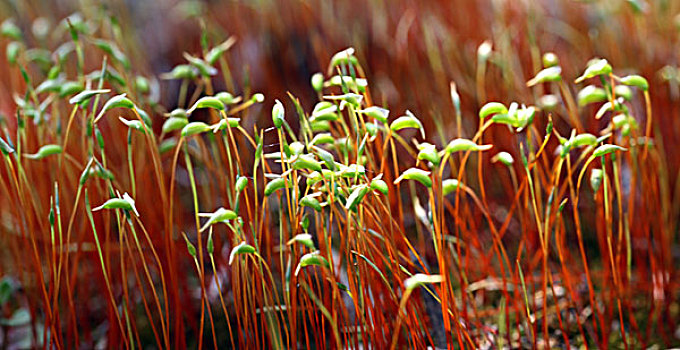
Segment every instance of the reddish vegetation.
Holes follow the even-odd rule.
[[[660,1],[638,8],[643,1],[608,0],[589,3],[570,1],[308,1],[137,3],[114,2],[107,8],[86,6],[64,21],[76,8],[40,8],[37,1],[1,4],[0,71],[0,147],[0,245],[6,248],[0,263],[0,343],[18,347],[74,347],[247,348],[350,347],[403,348],[448,347],[455,348],[547,347],[637,348],[680,345],[678,266],[680,205],[678,93],[677,46],[680,3]],[[330,84],[333,76],[344,83],[315,90],[309,82],[316,71]],[[590,103],[578,104],[585,85],[597,86]],[[78,105],[70,98],[104,88]],[[191,76],[169,73],[180,65]],[[224,49],[211,60],[211,48]],[[390,109],[385,122],[379,107]]]

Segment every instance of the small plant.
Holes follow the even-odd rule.
[[[0,25],[7,66],[0,66],[13,99],[10,115],[1,118],[0,240],[7,252],[0,263],[0,324],[7,346],[56,348],[106,347],[115,348],[441,348],[646,347],[653,344],[677,345],[679,340],[651,325],[677,320],[675,200],[670,198],[668,160],[657,130],[663,123],[651,117],[656,83],[602,58],[579,62],[580,72],[571,74],[571,64],[579,60],[549,52],[541,56],[534,32],[529,37],[534,72],[527,80],[511,71],[518,60],[505,38],[486,39],[477,49],[466,80],[426,82],[447,88],[443,96],[428,96],[427,103],[446,103],[451,119],[446,121],[434,109],[381,102],[362,56],[374,53],[349,47],[329,56],[327,71],[303,78],[307,95],[252,92],[246,77],[240,88],[230,49],[238,47],[237,36],[223,38],[210,31],[219,21],[205,12],[199,49],[188,52],[157,78],[143,74],[140,51],[134,54],[118,18],[103,9],[86,17],[78,13],[58,22],[54,35],[40,35],[41,19],[36,17],[31,35],[17,20],[7,19]],[[432,68],[442,66],[430,27],[422,28]],[[159,90],[170,88],[176,80],[178,95],[161,100]],[[9,343],[21,326],[30,329],[18,345]],[[504,85],[489,90],[488,81],[501,73]],[[398,35],[408,37],[409,13],[405,14]],[[175,10],[190,16],[190,4],[183,2]],[[665,80],[677,79],[668,67]],[[646,7],[629,1],[641,14]]]

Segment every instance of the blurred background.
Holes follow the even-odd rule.
[[[368,75],[373,101],[396,110],[409,109],[426,120],[439,119],[447,128],[435,132],[443,139],[452,137],[446,130],[455,130],[449,83],[456,82],[464,115],[473,116],[481,105],[491,100],[537,104],[540,90],[527,88],[525,84],[541,67],[541,54],[554,51],[559,58],[565,80],[578,77],[589,58],[607,58],[621,75],[634,71],[650,79],[653,103],[665,145],[676,145],[679,141],[680,122],[676,105],[679,79],[677,68],[680,1],[615,0],[581,1],[573,0],[509,1],[505,0],[453,1],[382,0],[360,1],[293,0],[289,1],[250,0],[198,1],[158,0],[154,1],[114,0],[104,2],[85,0],[5,0],[0,5],[2,17],[13,17],[23,29],[51,36],[61,19],[79,11],[88,16],[107,10],[119,21],[127,47],[121,48],[137,63],[133,69],[139,74],[158,75],[183,62],[182,54],[200,52],[203,26],[209,22],[207,41],[217,44],[232,35],[238,40],[227,56],[237,87],[264,92],[267,97],[281,98],[288,91],[300,98],[305,110],[312,107],[315,95],[309,83],[312,73],[326,70],[325,64],[335,52],[353,46]],[[487,39],[493,46],[482,90],[476,86],[478,48]],[[179,89],[178,81],[162,81],[162,105],[173,109]],[[10,114],[11,104],[6,81],[0,83],[0,111]],[[680,154],[670,152],[671,175],[676,175]],[[462,118],[468,135],[477,127],[476,118]]]

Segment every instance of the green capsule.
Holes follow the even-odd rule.
[[[12,41],[7,45],[6,49],[6,53],[7,59],[10,64],[16,64],[19,54],[23,48],[23,44],[20,42],[16,41]]]
[[[475,143],[470,140],[461,138],[458,138],[453,140],[446,146],[445,151],[448,153],[452,153],[462,151],[484,151],[492,148],[494,145],[479,145]]]
[[[225,41],[218,45],[212,48],[205,56],[205,61],[211,65],[214,65],[225,52],[231,48],[236,41],[236,37],[232,36]]]
[[[355,188],[350,194],[347,200],[345,207],[348,210],[354,211],[358,205],[363,199],[368,192],[370,188],[366,185],[360,185]]]
[[[129,211],[137,212],[134,206],[134,202],[124,198],[111,198],[104,203],[100,206],[92,209],[92,211],[98,211],[104,209],[123,209]]]
[[[570,147],[573,148],[584,146],[595,146],[597,143],[597,137],[591,134],[587,133],[583,133],[575,136],[570,140]]]
[[[116,108],[120,108],[135,109],[134,103],[126,97],[126,94],[122,94],[111,97],[105,104],[96,119],[95,117],[95,122],[102,118],[105,113],[110,110]]]
[[[315,211],[320,212],[322,209],[320,202],[317,199],[310,195],[308,195],[301,198],[300,202],[300,206],[313,208]]]
[[[394,182],[395,185],[399,183],[403,180],[415,180],[427,187],[430,188],[432,187],[432,181],[429,176],[431,172],[416,168],[410,168],[403,172]]]
[[[180,118],[187,119],[188,117],[187,111],[186,110],[181,108],[177,108],[167,114],[165,114],[166,117],[175,118]]]
[[[313,266],[317,266],[322,267],[329,268],[330,266],[329,262],[322,256],[321,256],[319,250],[314,252],[308,253],[302,256],[299,262],[295,272],[295,276],[297,276],[302,267]]]
[[[130,128],[133,129],[143,132],[144,132],[144,126],[142,122],[138,120],[127,120],[119,116],[119,120],[124,124]]]
[[[149,80],[145,77],[137,75],[135,79],[135,86],[138,92],[142,94],[148,94],[150,91],[150,85]]]
[[[599,157],[612,153],[616,151],[626,151],[627,149],[623,147],[616,145],[609,144],[605,144],[600,146],[594,150],[593,155],[595,157]]]
[[[290,156],[294,156],[301,155],[306,147],[300,142],[296,141],[288,145],[289,152],[287,152]]]
[[[424,128],[420,120],[411,112],[407,110],[406,115],[399,117],[393,121],[390,125],[390,129],[395,132],[406,128],[415,128],[420,130],[423,138],[425,138],[425,133]]]
[[[237,192],[238,193],[242,192],[246,187],[248,183],[248,178],[243,176],[239,176],[235,183],[235,187]]]
[[[213,96],[219,100],[226,106],[236,103],[240,101],[240,97],[236,98],[231,93],[222,91],[216,94]]]
[[[358,61],[354,55],[355,51],[353,47],[348,48],[338,52],[332,56],[330,62],[328,70],[329,74],[333,73],[333,68],[339,65],[345,65],[349,63],[353,65],[357,65]]]
[[[283,125],[285,118],[285,110],[283,104],[277,99],[272,109],[272,119],[274,126],[278,129],[280,129]]]
[[[530,80],[525,84],[529,87],[539,84],[549,82],[554,82],[562,80],[561,74],[562,70],[560,66],[551,66],[540,71]]]
[[[115,60],[121,64],[128,71],[132,65],[127,57],[120,49],[115,43],[106,40],[100,39],[93,39],[93,44],[109,55]]]
[[[334,143],[335,139],[330,133],[321,133],[314,136],[310,143],[311,145],[330,144]]]
[[[358,112],[379,121],[383,123],[387,123],[388,118],[389,114],[389,110],[375,106],[371,106],[359,111]]]
[[[265,197],[269,196],[276,191],[280,189],[285,187],[285,181],[282,177],[271,180],[266,186],[264,192]]]
[[[598,59],[592,61],[581,76],[575,80],[575,83],[579,83],[586,79],[601,75],[607,75],[612,72],[612,68],[606,59]]]
[[[24,157],[30,159],[39,160],[51,155],[58,154],[62,153],[62,148],[60,145],[52,144],[48,144],[50,145],[45,145],[40,148],[35,154],[25,154]]]
[[[442,181],[442,191],[444,196],[445,196],[457,190],[459,186],[459,181],[456,179],[447,179]]]
[[[256,93],[251,97],[251,101],[253,101],[253,103],[260,103],[264,102],[265,98],[265,96],[261,93]]]
[[[497,162],[499,161],[506,166],[510,167],[514,163],[514,159],[512,155],[507,152],[499,152],[492,158],[492,162]]]
[[[628,86],[633,86],[638,88],[644,91],[648,91],[649,87],[648,81],[643,77],[639,75],[629,75],[620,79],[620,82]]]
[[[579,91],[577,97],[579,106],[584,106],[591,103],[602,102],[607,100],[607,95],[605,90],[601,88],[597,87],[593,85],[588,85]]]
[[[77,94],[83,91],[85,89],[84,88],[81,83],[74,81],[67,81],[63,83],[60,85],[59,96],[63,98],[70,95]]]
[[[162,133],[166,133],[184,128],[188,123],[188,121],[186,118],[176,117],[171,117],[165,121],[162,128]]]
[[[201,216],[206,216],[210,218],[208,220],[200,230],[200,233],[204,231],[212,225],[217,223],[226,222],[237,218],[237,214],[233,211],[222,207],[216,210],[215,212],[206,214],[202,214]]]
[[[344,164],[336,163],[336,166],[340,169],[336,173],[336,175],[341,177],[348,178],[353,178],[365,175],[365,167],[361,165],[353,164],[346,166]]]
[[[202,122],[193,122],[189,123],[182,129],[181,134],[182,137],[187,137],[199,134],[210,130],[210,126]]]
[[[21,40],[22,38],[22,34],[21,29],[17,26],[13,20],[14,19],[6,19],[0,26],[0,33],[4,36],[8,37],[15,40]]]
[[[331,170],[336,170],[335,161],[333,154],[319,147],[314,147],[313,145],[312,149],[317,156],[323,161],[327,168]]]
[[[489,116],[495,114],[505,114],[509,113],[507,107],[503,104],[499,102],[488,102],[480,109],[479,114],[480,119],[484,119]]]
[[[596,169],[592,169],[590,179],[591,188],[593,189],[593,192],[597,192],[601,186],[603,179],[603,173],[602,169],[600,169],[594,168]]]
[[[624,99],[626,101],[631,101],[632,99],[632,91],[629,86],[623,85],[617,85],[614,89],[614,94],[616,97],[620,97]]]
[[[189,255],[195,258],[197,253],[196,254],[196,249],[194,245],[190,242],[186,236],[187,235],[184,235],[185,243],[186,241],[187,248]]]
[[[435,165],[439,165],[441,160],[435,145],[430,144],[426,142],[423,143],[418,146],[419,152],[417,156],[418,160],[426,160],[430,162]]]
[[[551,52],[546,52],[542,57],[542,61],[543,65],[545,68],[552,67],[559,65],[559,59],[557,55],[555,53]]]
[[[297,242],[302,244],[307,247],[311,249],[315,249],[311,234],[305,233],[304,234],[300,234],[296,235],[291,239],[287,242],[287,245],[291,245]]]
[[[376,178],[371,181],[370,186],[371,189],[376,190],[384,194],[384,195],[388,195],[388,187],[387,183],[383,180],[378,178]]]
[[[192,80],[196,78],[199,73],[197,69],[191,65],[186,64],[182,64],[174,67],[171,71],[167,73],[161,74],[161,79],[185,79]]]
[[[311,120],[310,118],[310,127],[313,133],[314,132],[322,132],[329,131],[330,129],[330,121],[328,120]]]
[[[212,256],[214,252],[214,243],[212,237],[212,231],[210,231],[207,242],[206,249],[209,255]]]
[[[225,109],[224,105],[218,98],[211,96],[204,96],[195,102],[193,106],[185,112],[189,115],[195,110],[201,108],[207,108],[219,110],[221,111]]]
[[[110,92],[110,90],[108,89],[103,89],[101,90],[85,90],[79,93],[75,96],[70,99],[69,102],[71,104],[79,104],[79,105],[83,104],[96,95],[102,94]]]
[[[256,251],[254,247],[250,245],[245,242],[241,242],[241,243],[234,247],[231,252],[230,254],[229,261],[229,265],[231,265],[237,255],[247,254],[251,254],[256,253]]]
[[[299,155],[292,165],[293,169],[299,170],[322,171],[321,162],[317,161],[313,156],[309,155]]]
[[[321,92],[323,88],[323,83],[324,79],[322,73],[315,73],[311,78],[311,85],[316,92]]]

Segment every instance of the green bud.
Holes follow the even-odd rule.
[[[601,88],[597,87],[593,85],[588,85],[579,91],[577,97],[579,106],[584,106],[591,103],[601,102],[607,100],[607,94],[605,90]]]
[[[277,99],[276,101],[275,99],[275,104],[272,109],[272,118],[274,125],[277,129],[280,129],[283,125],[285,114],[285,110],[283,104]]]
[[[452,153],[462,151],[483,151],[491,149],[494,145],[479,145],[470,140],[461,138],[458,138],[453,140],[446,146],[445,151],[448,153]]]
[[[276,191],[280,189],[285,187],[285,179],[280,177],[273,180],[268,183],[265,188],[264,193],[265,197],[269,196]]]
[[[599,189],[602,183],[603,179],[603,173],[602,169],[600,169],[594,168],[596,169],[592,169],[590,180],[591,187],[593,190],[593,192],[597,192]]]
[[[229,261],[229,265],[231,265],[237,255],[247,254],[251,254],[256,253],[256,251],[254,247],[250,245],[245,242],[241,242],[241,243],[234,247],[231,252],[230,254]]]
[[[629,75],[620,79],[621,83],[622,83],[628,86],[633,86],[638,88],[644,91],[648,91],[649,87],[647,80],[643,77],[639,75]]]
[[[287,242],[287,245],[291,245],[297,242],[302,244],[307,247],[311,249],[315,249],[315,247],[313,243],[312,236],[309,234],[305,233],[303,234],[299,234],[295,236]]]
[[[542,56],[542,60],[544,68],[553,67],[559,65],[559,59],[557,55],[555,53],[551,52],[547,52]]]
[[[207,108],[219,110],[221,111],[225,109],[224,105],[218,98],[211,96],[205,96],[196,101],[192,107],[185,112],[189,115],[195,110],[201,108]]]
[[[33,154],[25,154],[24,157],[30,159],[39,160],[51,155],[58,154],[62,153],[62,147],[58,145],[54,144],[48,144],[50,145],[45,145],[40,148],[37,153]]]
[[[388,195],[388,187],[387,183],[383,180],[378,178],[376,178],[371,181],[370,185],[371,189],[376,190],[384,194],[384,195]]]
[[[182,129],[181,134],[182,137],[188,137],[202,133],[210,130],[210,126],[202,122],[193,122],[189,123]]]
[[[445,196],[457,190],[459,186],[459,181],[456,179],[447,179],[442,181],[442,192],[444,196]]]
[[[315,73],[311,78],[311,84],[314,90],[318,92],[321,92],[323,88],[324,77],[323,77],[322,73]]]
[[[547,68],[546,68],[537,73],[535,77],[530,80],[525,84],[529,87],[539,84],[549,82],[554,82],[562,80],[561,73],[562,69],[558,66],[552,66]]]
[[[492,162],[499,162],[499,161],[506,166],[510,167],[514,163],[514,159],[510,153],[506,152],[499,152],[492,158]]]
[[[597,76],[602,75],[607,75],[612,72],[612,68],[606,59],[599,59],[591,62],[586,69],[583,74],[583,75],[576,79],[574,83],[579,83],[584,80]]]
[[[507,114],[508,110],[504,104],[497,102],[491,102],[487,103],[480,109],[479,114],[480,119],[484,119],[489,116],[495,114]]]
[[[239,193],[243,191],[246,187],[248,183],[248,178],[243,176],[239,176],[235,184],[236,192]]]
[[[186,118],[176,117],[171,117],[165,121],[162,128],[162,133],[166,133],[184,128],[188,123],[188,121]]]
[[[394,182],[395,185],[404,180],[415,180],[427,187],[430,188],[432,187],[432,181],[429,176],[431,172],[416,168],[410,168],[403,172]]]
[[[300,205],[304,207],[309,207],[314,209],[315,211],[320,212],[322,209],[320,202],[315,198],[311,195],[308,195],[303,197],[300,201]]]
[[[604,144],[606,145],[602,145],[595,149],[593,153],[594,158],[595,157],[599,157],[612,153],[616,151],[626,151],[627,149],[623,147],[616,145],[608,144]]]
[[[297,276],[302,267],[313,266],[317,266],[329,268],[330,266],[329,262],[322,256],[321,256],[319,250],[314,252],[308,253],[302,256],[297,267],[295,272],[295,276]]]
[[[209,217],[208,221],[204,225],[204,226],[200,228],[200,232],[202,232],[209,228],[212,225],[219,223],[225,222],[236,219],[238,215],[234,211],[227,209],[221,207],[212,213],[202,214],[199,216],[205,216]]]
[[[398,131],[402,129],[409,128],[415,128],[421,130],[421,136],[425,139],[425,133],[424,128],[420,120],[411,112],[407,110],[405,115],[398,118],[393,121],[390,125],[390,129],[393,131]]]

